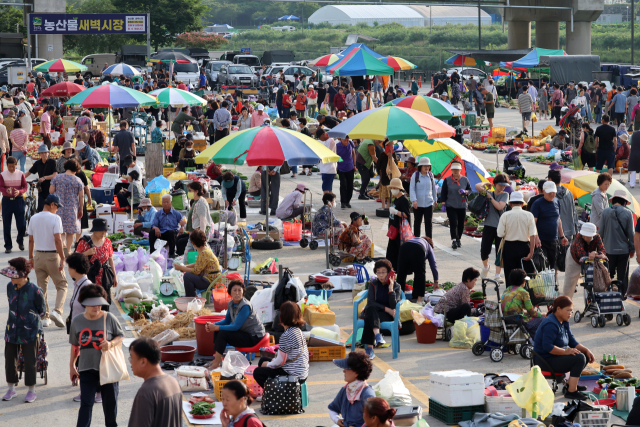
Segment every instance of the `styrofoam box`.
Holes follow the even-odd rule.
[[[498,391],[499,396],[485,396],[485,408],[487,413],[501,413],[505,415],[515,414],[523,418],[527,416],[525,409],[521,408],[517,405],[516,405],[514,400],[505,389]]]
[[[430,394],[431,398],[444,405],[451,407],[481,405],[485,405],[484,392],[484,375],[479,373],[463,370],[431,372],[430,377]]]
[[[96,208],[96,212],[98,215],[105,214],[109,214],[109,216],[112,212],[112,205],[108,204],[98,204]]]

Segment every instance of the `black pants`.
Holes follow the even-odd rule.
[[[393,240],[389,239],[386,251],[385,258],[391,262],[394,271],[398,271],[398,260],[401,243],[401,238],[398,232],[398,236]]]
[[[368,185],[371,179],[372,175],[371,170],[366,168],[364,164],[356,163],[357,169],[361,176],[360,196],[366,196],[367,194]]]
[[[340,183],[340,202],[345,204],[349,204],[351,199],[353,195],[353,186],[355,171],[355,169],[347,172],[338,172]]]
[[[449,220],[450,235],[452,240],[459,240],[463,233],[464,229],[464,225],[466,214],[466,209],[462,208],[456,208],[446,207],[446,213]]]
[[[583,369],[587,365],[587,360],[584,354],[581,353],[577,355],[566,355],[562,356],[554,355],[551,357],[543,359],[556,373],[563,373],[570,372],[570,377],[579,378]],[[545,364],[539,365],[542,369]],[[538,359],[534,359],[534,363]]]
[[[501,238],[497,236],[497,227],[485,226],[483,230],[483,234],[481,242],[481,260],[488,260],[491,252],[491,247],[495,244],[495,250],[497,255],[500,244]]]
[[[184,255],[184,253],[189,241],[189,234],[184,233],[176,237],[176,254],[179,255]]]
[[[591,153],[587,152],[583,147],[581,155],[581,160],[583,164],[583,166],[587,166],[590,168],[592,168],[596,166],[596,155],[595,153]]]
[[[625,121],[625,114],[624,112],[620,113],[616,112],[615,114],[614,112],[616,123],[618,126]]]
[[[511,271],[517,268],[522,268],[521,260],[529,254],[530,250],[529,242],[515,241],[505,241],[502,252],[503,268],[505,279],[505,283],[507,288],[511,285],[509,275]]]
[[[15,215],[16,225],[18,233],[16,240],[19,246],[23,245],[23,241],[26,229],[25,212],[25,200],[21,197],[14,198],[6,197],[2,197],[2,212],[5,249],[12,249],[12,240],[11,236],[12,226],[12,220]]]
[[[413,210],[414,216],[414,236],[418,237],[421,236],[420,231],[422,222],[424,217],[425,229],[425,236],[432,237],[432,225],[433,209],[433,205],[428,207],[419,207]]]
[[[280,181],[281,177],[279,172],[274,175],[269,175],[266,170],[263,170],[261,178],[261,211],[266,211],[266,193],[268,188],[270,192],[269,208],[274,211],[278,208],[279,199]]]
[[[630,412],[628,416],[626,425],[630,426],[635,425],[640,425],[640,397],[636,397],[634,400],[633,405]]]
[[[43,192],[38,192],[37,209],[37,211],[38,213],[43,211],[44,203],[45,200],[48,195]]]
[[[374,306],[366,306],[363,312],[364,325],[361,342],[362,344],[373,345],[375,344],[375,335],[373,331],[374,328],[380,328],[381,322],[393,321],[394,317],[382,309]]]
[[[229,135],[229,129],[227,128],[222,129],[224,130],[220,130],[216,129],[215,132],[215,141],[218,141],[225,137]]]
[[[156,240],[159,239],[167,241],[169,248],[169,258],[175,258],[176,245],[177,233],[175,230],[170,230],[165,232],[160,235],[160,237],[156,237],[155,231],[152,229],[149,234],[150,249],[153,253],[154,249],[155,251],[154,247]]]
[[[215,353],[224,354],[227,345],[234,347],[254,347],[263,337],[254,336],[242,331],[218,331],[215,333],[214,344],[214,349]]]
[[[425,293],[426,269],[425,253],[421,245],[410,242],[406,242],[401,245],[398,258],[397,281],[406,293],[403,285],[406,285],[406,279],[409,274],[414,273],[413,298],[420,297],[424,297]]]
[[[22,348],[23,354],[25,377],[25,386],[35,386],[37,370],[36,368],[39,338],[38,336],[35,341],[25,344],[18,345],[7,342],[5,344],[5,372],[7,384],[18,384],[19,380],[18,370],[17,372],[18,355],[21,347]]]
[[[624,296],[627,290],[629,277],[629,258],[628,254],[624,254],[618,255],[607,254],[609,261],[609,271],[611,279],[617,274],[618,279],[621,283],[619,286],[619,292]]]
[[[550,269],[556,269],[557,248],[557,244],[558,244],[557,240],[551,241],[540,240],[541,248],[544,254],[547,259]]]
[[[446,316],[448,322],[454,323],[457,320],[463,319],[466,316],[470,316],[472,309],[472,304],[466,303],[460,306],[452,308],[448,308]]]
[[[190,272],[185,273],[183,278],[184,280],[185,296],[190,297],[196,297],[196,290],[206,290],[210,284],[209,280],[205,277]]]
[[[239,208],[240,214],[240,218],[246,219],[246,189],[241,192],[238,198],[237,203]],[[226,195],[226,200],[230,201],[230,202],[234,200],[236,195],[237,187],[233,187],[227,190]],[[229,206],[227,210],[233,210],[233,206]]]
[[[92,419],[92,412],[95,401],[95,393],[100,390],[103,400],[102,404],[106,427],[113,427],[117,426],[117,400],[119,392],[119,383],[113,383],[100,385],[100,373],[96,370],[88,370],[80,372],[81,405],[78,414],[77,427],[90,427]]]
[[[561,118],[561,110],[562,106],[554,106],[552,109],[551,119],[555,117],[556,121],[555,125],[558,126],[559,126],[559,122]]]
[[[144,231],[149,232],[150,230],[151,229],[140,227],[134,227],[134,232],[133,234],[137,236],[141,236],[143,235],[142,232]],[[137,220],[133,223],[136,224],[142,224],[144,223],[140,220]]]
[[[264,362],[268,362],[270,359],[264,357],[259,359],[258,363],[258,367],[254,369],[253,376],[256,382],[263,388],[268,378],[274,378],[278,376],[285,376],[290,375],[282,367],[278,368],[260,367]],[[306,378],[301,380],[299,377],[299,381],[302,385],[302,383],[306,382]]]

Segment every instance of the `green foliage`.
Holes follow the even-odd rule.
[[[19,24],[19,28],[18,32],[25,33],[25,29],[23,23],[23,16],[22,7],[19,8],[11,6],[3,5],[0,8],[0,33],[16,33],[16,25]]]
[[[226,39],[213,33],[197,32],[190,32],[181,34],[176,37],[175,44],[177,46],[183,46],[187,48],[204,48],[212,50],[218,49],[219,47],[228,43]]]

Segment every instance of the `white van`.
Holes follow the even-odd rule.
[[[87,67],[87,69],[84,73],[84,77],[88,75],[91,78],[95,76],[97,77],[101,77],[101,71],[105,63],[107,63],[109,67],[117,62],[116,55],[115,53],[105,53],[101,54],[93,54],[85,56],[80,63]]]
[[[293,26],[282,26],[278,27],[271,27],[272,30],[281,31],[287,31],[292,32],[290,31],[294,31],[297,29]]]
[[[189,63],[173,63],[173,69],[177,74],[175,78],[176,81],[183,81],[187,85],[192,84],[197,86],[199,79],[200,69],[197,62],[193,60]],[[166,63],[162,63],[156,66],[164,70],[168,70],[170,64]]]

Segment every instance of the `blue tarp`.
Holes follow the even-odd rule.
[[[518,60],[511,63],[511,67],[514,69],[519,68],[529,69],[530,68],[539,68],[540,61],[540,57],[544,56],[565,55],[566,53],[562,49],[554,50],[556,49],[551,49],[535,48],[530,52],[526,55]],[[499,64],[502,66],[507,66],[508,63],[502,62]]]

